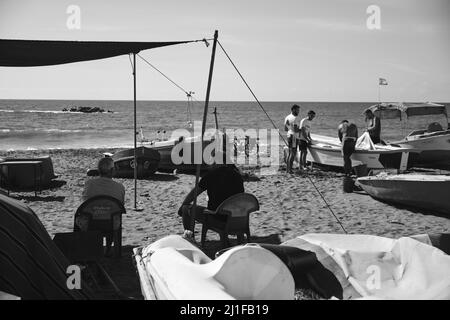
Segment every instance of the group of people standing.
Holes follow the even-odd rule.
[[[284,127],[287,132],[288,154],[287,161],[287,173],[293,173],[292,167],[297,153],[297,149],[300,149],[299,171],[306,170],[306,159],[308,147],[311,143],[311,122],[315,117],[315,112],[311,110],[307,112],[307,117],[301,119],[300,114],[300,105],[294,104],[291,108],[291,113],[285,118]],[[344,171],[346,175],[351,175],[352,171],[352,166],[351,155],[354,153],[358,136],[358,129],[356,125],[346,120],[342,120],[338,127],[338,136],[342,146],[342,153],[344,164]],[[374,144],[383,143],[380,138],[381,126],[380,119],[374,115],[370,109],[364,112],[366,122],[368,123],[367,131],[371,139]]]
[[[306,159],[308,147],[312,141],[310,134],[311,130],[311,123],[316,114],[313,110],[308,111],[307,116],[303,120],[300,116],[300,106],[295,104],[291,108],[291,113],[285,118],[284,127],[287,132],[287,140],[289,151],[287,159],[287,173],[293,173],[292,167],[297,151],[297,147],[300,151],[299,170],[306,170]]]

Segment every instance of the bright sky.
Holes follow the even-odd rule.
[[[0,0],[0,38],[73,40],[172,41],[211,38],[215,29],[219,29],[219,39],[234,60],[260,99],[268,101],[376,101],[378,97],[378,77],[386,78],[390,85],[382,87],[381,96],[383,101],[450,101],[450,1],[446,0],[279,0],[126,0],[61,0],[45,1],[23,0]],[[132,99],[131,67],[127,55],[115,58],[56,66],[25,68],[0,67],[0,99]],[[143,51],[142,55],[187,90],[195,91],[198,100],[204,100],[211,48],[199,43]],[[211,100],[253,100],[222,53],[218,49],[211,96]],[[184,94],[143,63],[138,60],[138,100],[184,100]],[[370,15],[366,11],[369,5],[377,5],[381,11],[381,30],[368,30],[366,23]],[[80,9],[80,29],[71,30],[65,25],[70,15],[66,12],[69,5],[77,5]]]

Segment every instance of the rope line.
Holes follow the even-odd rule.
[[[136,55],[138,56],[151,67],[159,73],[174,85],[181,90],[185,94],[188,96],[189,96],[189,92],[179,85],[165,74],[152,64],[144,58],[139,54]]]
[[[342,229],[347,235],[348,233],[342,224],[340,220],[335,214],[331,207],[326,200],[313,181],[309,175],[307,175],[308,180],[310,181],[313,186],[324,202],[329,210],[336,220]]]
[[[250,92],[251,93],[258,104],[272,124],[273,126],[277,131],[279,135],[287,146],[288,146],[288,144],[284,137],[285,136],[282,136],[278,128],[268,114],[250,87],[247,82],[242,75],[222,45],[221,44],[219,40],[218,43],[224,53],[236,71],[239,75],[241,79],[247,87]]]
[[[133,63],[131,58],[131,54],[128,55],[131,67],[133,72],[135,71],[133,71],[134,69]]]
[[[224,48],[220,42],[219,40],[218,43],[220,47],[242,80],[249,90],[260,107],[263,111],[274,127],[278,132],[280,136],[283,140],[286,145],[287,146],[288,146],[287,142],[284,137],[285,136],[282,136],[274,122],[270,117],[256,96],[241,73]],[[338,223],[344,232],[347,234],[347,232],[339,219],[335,214],[331,207],[328,203],[325,198],[314,183],[309,175],[307,175],[308,179],[322,199],[331,213]]]

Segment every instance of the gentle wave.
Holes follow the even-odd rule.
[[[97,149],[128,149],[133,148],[133,144],[97,144],[95,145],[79,147],[70,146],[64,147],[45,147],[47,146],[39,147],[31,147],[21,148],[13,149],[15,148],[10,148],[6,150],[0,150],[1,151],[13,152],[20,151],[30,151],[51,150],[63,150],[84,149],[88,150]]]
[[[16,110],[4,109],[0,109],[0,112],[11,113],[43,113],[62,114],[112,114],[121,113],[119,112],[107,112],[99,113],[101,112],[93,113],[74,112],[70,111],[52,110]]]
[[[49,129],[40,129],[36,128],[34,129],[0,129],[1,134],[2,133],[31,133],[35,134],[40,132],[47,133],[72,133],[87,132],[91,132],[95,130],[88,131],[90,130],[72,129],[74,130],[68,129],[59,129],[55,128]]]

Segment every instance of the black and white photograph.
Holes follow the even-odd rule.
[[[271,319],[302,308],[301,301],[358,300],[450,300],[450,0],[129,0],[0,0],[0,300],[38,300],[170,300],[175,304],[153,305],[163,307],[168,319],[241,318]]]

